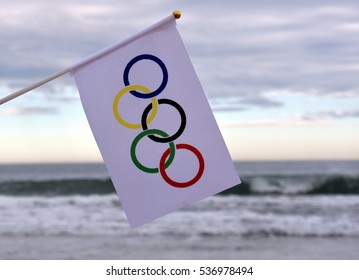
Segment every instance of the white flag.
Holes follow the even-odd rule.
[[[206,98],[176,27],[174,16],[170,16],[123,42],[106,49],[74,67],[73,73],[85,112],[109,173],[131,226],[138,226],[174,211],[187,205],[237,185],[240,181]]]

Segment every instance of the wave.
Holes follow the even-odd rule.
[[[242,177],[242,184],[229,189],[219,194],[222,195],[333,195],[337,194],[346,195],[359,195],[359,177],[347,176],[318,176],[252,176]],[[0,182],[0,195],[19,196],[57,196],[80,195],[90,195],[97,194],[101,195],[114,193],[115,191],[112,181],[109,179],[74,179],[48,180],[38,181],[34,180],[26,181],[14,181]]]
[[[194,238],[198,236],[202,238],[221,237],[225,238],[242,236],[247,237],[274,236],[319,237],[359,236],[358,210],[359,196],[298,196],[294,197],[282,196],[215,196],[201,201],[146,225],[135,229],[130,229],[124,213],[118,199],[115,194],[104,195],[48,197],[39,196],[21,197],[0,196],[0,213],[2,217],[0,231],[0,236],[28,235],[33,236],[55,235],[60,236],[84,236],[113,235],[119,237],[124,237],[128,240],[137,237],[155,236],[159,240],[174,238]]]
[[[245,178],[242,178],[242,184],[233,188],[227,190],[221,193],[224,195],[261,195],[265,194],[278,195],[355,195],[359,194],[359,177],[347,176],[327,176],[317,175],[315,176],[253,176]]]
[[[63,180],[56,180],[34,181],[24,181],[4,182],[0,182],[0,195],[23,196],[35,196],[40,195],[45,196],[68,195],[80,195],[103,194],[108,194],[116,192],[110,179],[65,179]]]

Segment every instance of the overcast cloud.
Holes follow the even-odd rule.
[[[300,1],[278,0],[255,0],[251,1],[229,0],[64,0],[60,1],[38,0],[0,0],[0,98],[68,67],[88,56],[143,29],[167,16],[175,9],[181,10],[183,16],[178,22],[178,28],[219,125],[232,157],[239,160],[322,159],[359,159],[359,110],[359,0],[304,0]],[[73,77],[66,75],[0,107],[1,140],[0,162],[34,162],[97,161],[102,159],[97,148],[79,101],[79,97]]]
[[[44,115],[50,115],[57,114],[58,112],[57,108],[45,107],[11,107],[0,112],[1,115]]]
[[[146,1],[142,0],[126,1],[118,1],[106,0],[102,1],[66,0],[55,3],[43,0],[30,1],[15,1],[1,0],[0,21],[0,47],[2,51],[0,58],[0,87],[12,91],[67,67],[94,52],[145,27],[167,15],[176,7],[183,9],[183,16],[178,25],[193,62],[207,94],[211,98],[238,96],[245,106],[262,107],[282,107],[281,103],[267,96],[267,92],[282,91],[288,93],[344,97],[359,96],[359,88],[357,80],[359,72],[359,1],[236,1],[221,1],[220,6],[217,1]],[[57,84],[60,92],[67,86],[75,87],[70,79],[64,79],[61,85]]]

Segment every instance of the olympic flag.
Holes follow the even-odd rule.
[[[206,98],[176,27],[175,19],[172,15],[124,41],[114,45],[98,53],[75,66],[72,70],[86,115],[107,168],[130,224],[133,227],[146,223],[192,203],[237,185],[240,181]]]

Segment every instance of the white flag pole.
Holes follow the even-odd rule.
[[[54,74],[40,81],[28,86],[9,95],[5,97],[0,99],[0,105],[1,105],[24,94],[30,91],[47,83],[51,81],[64,75],[70,71],[70,69],[68,68]]]
[[[11,94],[0,99],[0,105],[1,105],[26,93],[47,83],[66,74],[70,72],[75,68],[80,66],[93,60],[108,53],[117,48],[124,45],[133,40],[154,29],[168,21],[174,18],[178,20],[181,16],[180,11],[174,11],[172,15],[164,19],[150,27],[130,37],[126,40],[115,44],[97,53],[70,67],[56,73],[44,79],[26,87]]]

